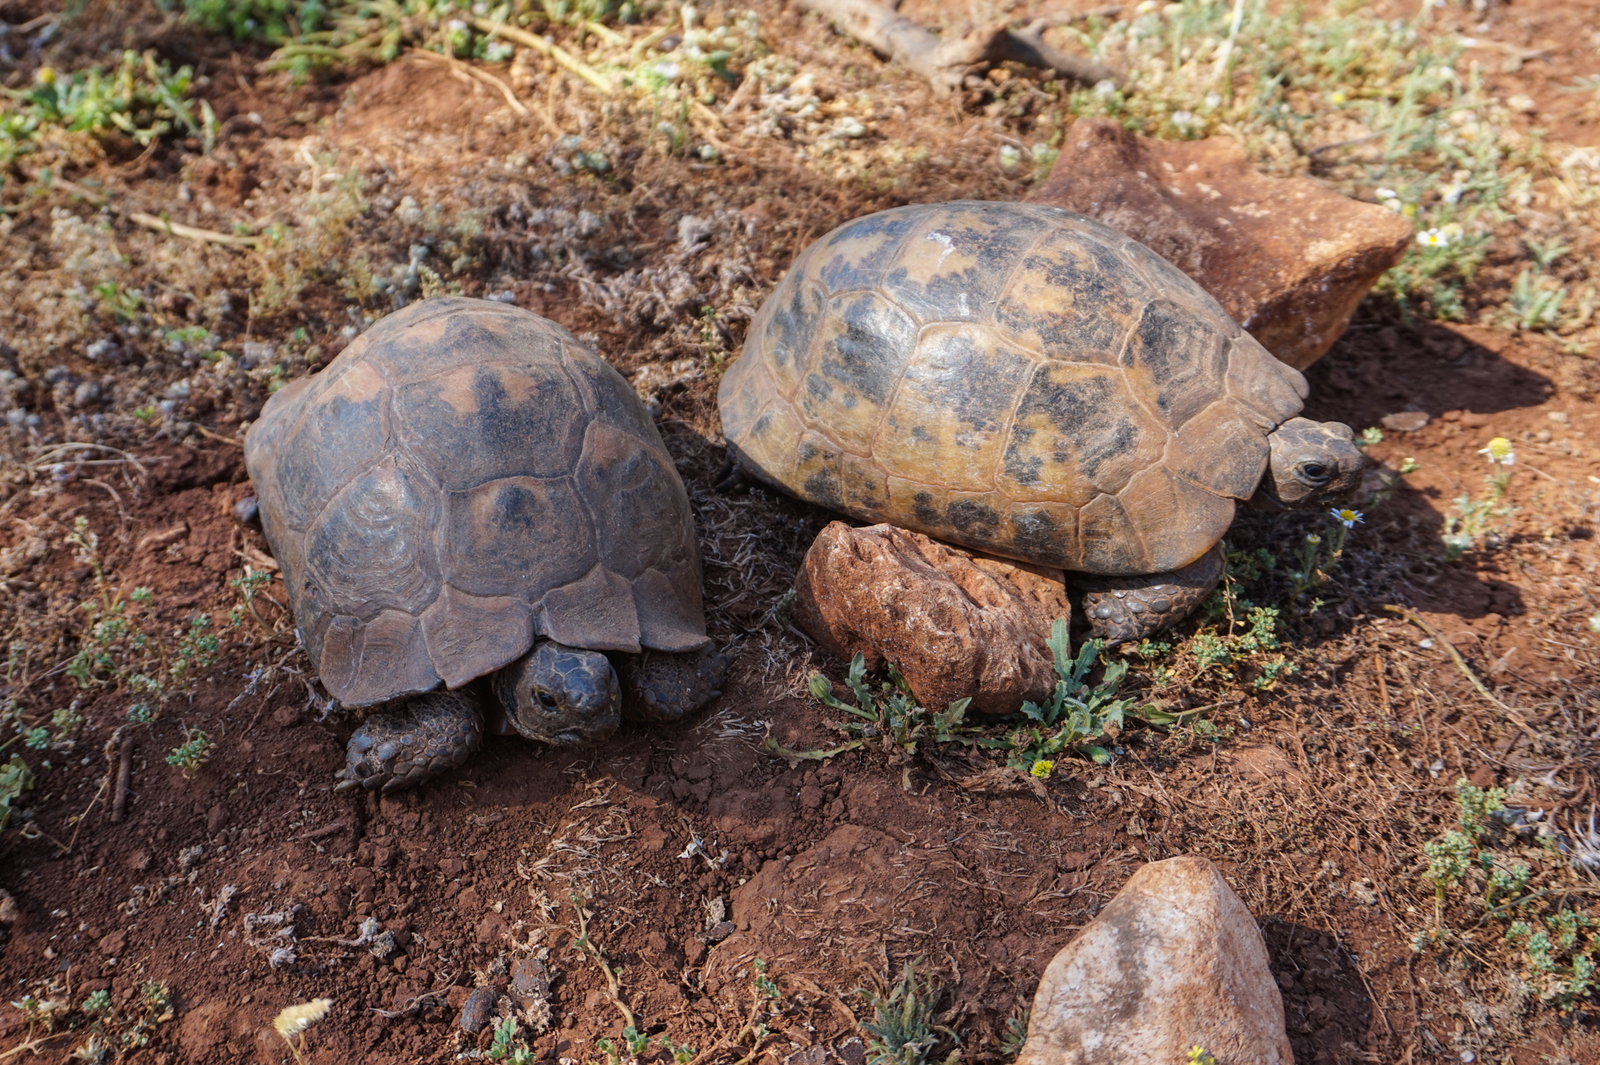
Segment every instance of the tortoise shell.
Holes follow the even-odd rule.
[[[365,706],[438,686],[457,687],[523,656],[539,634],[582,649],[690,651],[706,645],[698,550],[686,492],[648,412],[626,380],[566,330],[526,310],[476,299],[444,298],[417,303],[378,322],[315,376],[296,381],[271,397],[245,439],[246,466],[258,493],[264,533],[280,563],[300,637],[329,691],[348,706]]]
[[[1066,569],[1107,575],[1161,573],[1193,562],[1225,534],[1238,502],[1252,496],[1269,460],[1268,432],[1300,411],[1307,387],[1301,373],[1277,361],[1192,280],[1139,243],[1095,221],[1057,208],[1021,203],[958,202],[893,209],[852,221],[821,238],[803,253],[755,317],[742,354],[722,379],[718,400],[727,441],[754,474],[807,500],[870,522],[888,522],[984,551]]]

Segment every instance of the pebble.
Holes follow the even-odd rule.
[[[459,1027],[471,1034],[476,1035],[484,1029],[492,1018],[500,993],[492,986],[483,986],[472,991],[462,1008],[458,1023]]]

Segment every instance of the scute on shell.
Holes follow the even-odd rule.
[[[1298,413],[1307,389],[1302,375],[1274,359],[1186,275],[1116,231],[1070,212],[1031,204],[958,202],[897,208],[845,224],[807,248],[755,317],[744,352],[724,377],[718,395],[726,438],[756,475],[809,500],[869,522],[888,522],[980,550],[1061,568],[1113,575],[1158,572],[1183,566],[1208,551],[1231,522],[1237,502],[1253,494],[1269,459],[1266,433]]]
[[[440,685],[456,688],[523,655],[539,633],[593,651],[694,650],[706,645],[697,547],[686,493],[647,411],[626,381],[567,331],[535,314],[501,304],[455,297],[420,302],[378,322],[316,376],[293,383],[272,397],[246,438],[246,465],[258,491],[264,532],[282,566],[296,625],[328,689],[347,706],[367,706]]]

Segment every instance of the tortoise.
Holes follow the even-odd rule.
[[[753,320],[743,352],[723,377],[717,397],[733,470],[864,521],[892,523],[990,554],[1073,572],[1094,634],[1114,643],[1149,636],[1186,616],[1221,579],[1221,539],[1241,502],[1272,509],[1324,507],[1359,484],[1365,461],[1348,426],[1299,418],[1306,380],[1244,332],[1204,289],[1152,251],[1101,223],[1062,209],[1033,204],[966,201],[896,208],[853,220],[819,239],[800,256]]]
[[[245,437],[245,458],[266,539],[281,566],[298,636],[328,691],[344,706],[373,709],[349,741],[340,787],[392,792],[462,763],[480,744],[487,727],[554,744],[595,743],[614,733],[623,716],[673,722],[715,698],[729,659],[711,647],[704,624],[699,556],[687,493],[644,405],[624,378],[565,329],[531,312],[498,302],[452,297],[418,302],[377,322],[317,375],[296,381],[271,396]]]

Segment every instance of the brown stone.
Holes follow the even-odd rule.
[[[940,710],[956,699],[972,697],[969,712],[1014,713],[1025,699],[1040,700],[1052,693],[1057,678],[1045,643],[1055,618],[1070,616],[1062,573],[969,552],[894,526],[880,525],[857,529],[834,521],[817,536],[796,579],[795,621],[824,648],[845,661],[862,652],[870,669],[888,661],[898,666],[921,705]]]
[[[1398,261],[1413,236],[1410,224],[1390,210],[1342,196],[1309,179],[1268,177],[1254,172],[1243,149],[1221,136],[1198,141],[1159,141],[1141,137],[1108,120],[1084,118],[1074,124],[1047,181],[1027,199],[1084,213],[1143,243],[1188,274],[1219,301],[1229,314],[1281,360],[1301,370],[1323,355],[1344,330],[1360,300],[1382,273]]]
[[[1146,865],[1048,966],[1035,996],[1026,1044],[1015,1065],[1119,1065],[1126,1062],[1182,1062],[1196,1044],[1227,1065],[1293,1065],[1281,996],[1256,922],[1209,859],[1184,856]]]

